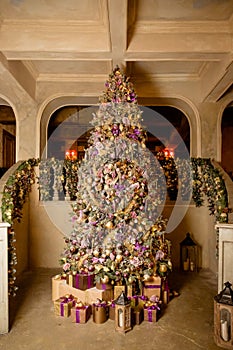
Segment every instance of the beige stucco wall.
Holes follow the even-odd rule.
[[[172,260],[174,267],[179,267],[180,263],[180,242],[182,242],[188,232],[190,233],[193,240],[197,243],[199,254],[199,263],[202,268],[208,268],[215,272],[217,271],[216,246],[216,233],[214,227],[214,217],[209,215],[208,208],[205,206],[197,208],[195,205],[191,204],[188,209],[183,219],[180,223],[171,233],[167,234],[167,238],[171,239],[172,245]],[[166,206],[164,210],[164,216],[169,218],[173,206]]]
[[[72,226],[67,215],[67,209],[64,209],[64,216],[62,212],[64,208],[62,202],[53,202],[43,203],[38,201],[38,192],[35,186],[30,196],[30,220],[29,259],[31,268],[40,267],[59,267],[59,257],[65,246],[63,237],[63,233],[71,232]],[[214,218],[210,216],[207,207],[196,208],[195,205],[190,205],[181,223],[170,233],[166,236],[172,241],[172,261],[174,268],[178,268],[180,263],[180,242],[184,239],[187,232],[190,232],[200,249],[200,263],[202,268],[208,268],[217,273],[216,246],[216,235],[214,227]],[[169,205],[164,208],[163,216],[169,219],[173,206]],[[66,226],[63,232],[61,226],[57,226],[63,219]],[[47,207],[54,208],[53,215],[48,216],[48,212]]]
[[[59,265],[58,261],[61,253],[64,247],[64,240],[62,231],[55,225],[57,224],[56,219],[62,220],[65,226],[66,224],[66,220],[61,218],[60,211],[58,214],[57,206],[59,206],[59,202],[55,202],[54,207],[54,217],[49,217],[46,210],[47,205],[53,206],[53,202],[46,203],[46,205],[39,201],[39,192],[35,184],[30,195],[30,228],[29,247],[30,245],[29,254],[30,268],[43,267],[58,267]],[[68,221],[66,225],[69,225]]]

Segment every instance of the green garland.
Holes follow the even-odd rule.
[[[61,192],[65,185],[71,200],[75,200],[77,195],[78,174],[79,162],[71,160],[59,161],[53,158],[43,161],[33,158],[20,164],[16,171],[8,179],[4,187],[1,206],[2,216],[3,222],[7,222],[12,225],[14,220],[21,221],[23,206],[30,191],[32,186],[36,181],[35,166],[40,166],[40,175],[38,179],[40,195],[41,200],[51,200],[53,195],[52,182],[52,177],[54,170],[58,177],[55,188]],[[215,215],[215,221],[223,223],[228,221],[228,213],[232,211],[228,206],[228,198],[225,183],[218,169],[213,166],[209,158],[191,158],[192,172],[192,199],[197,207],[204,206],[204,196],[208,197],[207,198],[210,215]],[[176,167],[179,167],[183,174],[187,174],[187,181],[185,181],[185,175],[182,176],[183,181],[181,185],[182,198],[184,198],[190,181],[189,174],[186,170],[188,166],[186,160],[177,159],[174,161],[170,159],[164,159],[161,163],[165,173],[166,180],[169,190],[169,194],[173,194],[177,192],[177,171]],[[16,271],[14,267],[17,263],[15,248],[14,244],[15,242],[14,230],[12,228],[9,232],[9,293],[14,296],[17,288],[14,284]]]
[[[76,200],[77,196],[78,176],[78,169],[80,161],[76,159],[75,160],[71,160],[65,159],[64,164],[64,176],[63,181],[65,188],[66,193],[66,197],[68,194],[71,201]]]
[[[2,198],[1,208],[2,214],[2,218],[3,222],[7,222],[12,225],[14,220],[21,221],[22,215],[23,206],[29,193],[31,189],[32,184],[34,184],[36,180],[36,176],[34,167],[38,165],[39,160],[33,158],[23,162],[16,170],[8,179],[4,187]],[[9,295],[15,296],[18,288],[15,284],[16,276],[15,278],[16,271],[15,266],[17,262],[15,243],[16,242],[15,235],[13,228],[9,229],[8,242],[8,265],[9,263],[8,272],[8,291]]]
[[[23,206],[29,193],[31,189],[32,184],[34,184],[36,180],[36,176],[35,172],[34,167],[38,165],[39,161],[38,159],[32,158],[20,164],[20,165],[12,175],[10,175],[4,187],[2,198],[1,208],[2,212],[2,218],[3,222],[7,222],[12,225],[14,220],[20,221],[22,217],[22,212]]]
[[[193,199],[197,207],[204,206],[204,194],[207,198],[208,204],[208,208],[211,215],[215,215],[215,221],[221,223],[228,222],[228,213],[231,212],[231,208],[228,208],[228,197],[226,188],[224,180],[218,169],[213,166],[209,158],[192,158],[193,176]]]

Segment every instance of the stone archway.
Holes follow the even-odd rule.
[[[232,116],[233,110],[233,105],[231,104],[225,108],[223,112],[221,125],[222,139],[221,161],[221,164],[223,168],[227,173],[230,177],[232,180],[233,178],[233,158],[232,154],[233,142],[232,138],[233,126],[233,120]]]
[[[1,98],[0,99],[0,156],[0,178],[16,161],[16,120],[15,115],[13,109],[8,102]]]
[[[189,100],[185,99],[181,96],[171,96],[167,97],[155,98],[151,97],[138,99],[140,103],[145,106],[168,106],[176,108],[180,110],[186,117],[189,123],[190,129],[190,156],[197,157],[201,156],[201,134],[200,119],[198,111],[194,104]]]
[[[44,155],[47,156],[46,147],[47,140],[47,136],[49,121],[54,112],[63,107],[68,106],[92,106],[97,104],[97,98],[93,97],[87,97],[67,96],[58,96],[60,97],[55,97],[49,101],[48,101],[41,107],[40,130],[40,156]]]

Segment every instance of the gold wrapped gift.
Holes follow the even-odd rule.
[[[93,318],[93,322],[100,324],[106,322],[109,316],[109,309],[110,303],[109,303],[105,301],[100,301],[100,300],[95,303],[93,303],[92,308]]]
[[[161,277],[157,276],[153,276],[149,281],[145,281],[144,283],[143,290],[143,295],[148,297],[149,298],[154,295],[158,297],[159,299],[161,296],[161,288],[162,284]]]
[[[65,317],[69,317],[71,312],[71,309],[74,305],[76,301],[76,297],[75,299],[74,296],[70,295],[68,295],[61,297],[54,301],[54,307],[55,315]]]
[[[76,304],[71,310],[71,316],[72,322],[77,323],[83,324],[87,322],[89,319],[91,315],[92,310],[91,305],[87,305],[80,302],[81,303],[76,303]]]
[[[144,320],[151,322],[157,322],[159,316],[161,311],[161,306],[162,302],[158,300],[154,302],[150,300],[144,304]]]
[[[150,322],[157,322],[158,318],[158,311],[157,309],[152,307],[147,307],[149,308],[144,308],[144,320]]]

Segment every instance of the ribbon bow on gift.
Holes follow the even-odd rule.
[[[77,309],[85,309],[89,306],[88,305],[84,305],[80,300],[80,302],[76,302],[75,307]]]
[[[99,299],[97,299],[95,303],[92,305],[96,306],[101,307],[106,307],[107,305],[106,301]]]
[[[61,302],[67,303],[73,301],[75,301],[75,297],[74,296],[70,294],[71,295],[66,295],[60,298]]]
[[[160,310],[160,306],[159,308],[158,303],[155,302],[155,303],[151,301],[149,301],[145,303],[144,308],[148,310]]]

